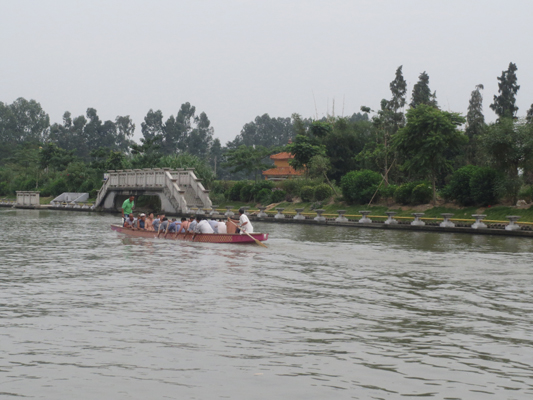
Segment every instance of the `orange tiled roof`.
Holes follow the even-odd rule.
[[[282,152],[280,153],[274,154],[270,156],[271,159],[280,160],[293,159],[294,157],[293,155],[287,152]]]
[[[298,171],[291,167],[278,167],[276,168],[272,168],[265,171],[263,171],[263,175],[268,176],[279,176],[298,175],[302,175],[304,171]]]

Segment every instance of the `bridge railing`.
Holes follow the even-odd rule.
[[[209,197],[209,190],[206,190],[202,184],[200,179],[197,178],[192,169],[189,169],[190,175],[191,186],[195,192],[202,202],[205,208],[212,208],[212,203]]]
[[[173,177],[170,171],[164,171],[165,186],[170,192],[170,197],[178,202],[178,208],[183,212],[188,211],[187,203],[183,195],[184,191],[180,189],[180,188],[177,182],[177,179]]]
[[[98,192],[97,197],[95,202],[95,206],[100,206],[100,204],[103,200],[107,192],[107,190],[110,185],[111,181],[111,177],[107,178],[109,179],[104,180],[104,182],[102,186]],[[116,176],[115,179],[117,178]]]

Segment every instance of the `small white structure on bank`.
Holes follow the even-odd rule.
[[[22,207],[35,208],[40,206],[40,191],[16,191],[17,200],[16,201],[15,207]]]
[[[79,203],[86,202],[89,198],[89,194],[87,193],[65,192],[53,199],[50,203],[52,205],[58,205],[64,203],[64,202],[69,203]]]

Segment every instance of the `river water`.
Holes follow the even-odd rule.
[[[126,237],[108,229],[118,216],[68,212],[0,209],[0,397],[23,397],[43,399],[398,399],[412,396],[439,399],[533,399],[533,243],[532,239],[358,229],[335,227],[256,223],[254,230],[270,232],[269,247],[190,243]]]

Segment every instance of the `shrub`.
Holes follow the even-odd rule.
[[[241,189],[246,186],[250,186],[249,185],[247,181],[238,181],[231,187],[227,193],[228,200],[235,201],[240,201]]]
[[[26,178],[22,183],[19,190],[35,190],[37,181],[35,180],[37,179],[33,178],[29,177],[30,178]]]
[[[314,194],[314,188],[310,186],[305,186],[301,188],[300,192],[300,196],[303,202],[309,202],[313,200]]]
[[[381,175],[377,172],[369,170],[362,170],[358,171],[352,171],[341,178],[341,187],[344,198],[350,203],[362,204],[369,203],[377,189],[382,179]]]
[[[280,182],[278,186],[292,196],[296,196],[300,195],[301,189],[306,186],[314,187],[318,185],[323,183],[322,180],[316,179],[296,178],[288,179]]]
[[[44,191],[50,195],[55,197],[63,193],[64,192],[68,192],[67,182],[66,181],[65,177],[61,176],[59,176],[59,177],[53,180],[52,180],[45,186]]]
[[[91,190],[96,189],[97,189],[95,186],[93,181],[91,180],[85,180],[81,185],[79,189],[79,192],[85,192],[89,193]]]
[[[426,204],[430,202],[433,196],[433,192],[431,184],[427,183],[421,183],[414,187],[411,194],[411,203],[415,205],[420,204]]]
[[[474,200],[471,193],[470,182],[474,173],[480,169],[479,167],[472,165],[468,165],[455,171],[452,176],[449,183],[446,187],[443,192],[444,197],[455,201],[464,206],[474,205]]]
[[[394,201],[401,204],[406,205],[411,203],[411,195],[413,190],[417,185],[417,184],[413,182],[409,182],[403,184],[398,187],[397,188],[394,194]]]
[[[86,165],[82,162],[71,162],[68,166],[66,170],[66,181],[68,189],[67,191],[74,192],[79,192],[79,188],[81,187],[84,182],[90,179],[90,174],[88,170]]]
[[[332,195],[332,190],[329,185],[325,184],[320,184],[314,188],[314,196],[315,200],[319,201],[323,201],[331,197]]]
[[[379,190],[379,194],[381,198],[390,199],[392,199],[394,197],[394,193],[398,187],[399,186],[390,184],[387,186],[381,186]]]
[[[276,190],[272,191],[272,196],[271,198],[273,203],[278,203],[284,201],[286,196],[286,192],[284,190],[280,189],[278,190]]]
[[[265,188],[260,190],[256,197],[256,201],[257,201],[263,205],[267,205],[271,203],[272,192],[273,191],[267,188]]]
[[[279,183],[279,187],[286,191],[289,195],[297,196],[299,193],[300,188],[299,179],[287,179]]]
[[[245,185],[247,186],[243,186],[240,191],[240,201],[247,202],[251,201],[253,197],[252,194],[252,185]]]
[[[529,203],[530,202],[533,200],[533,186],[523,186],[519,192],[518,197],[520,200],[524,200]]]
[[[213,205],[218,205],[224,202],[225,201],[225,197],[224,194],[219,193],[211,194],[210,192],[210,196],[209,196],[211,200]]]
[[[228,191],[232,187],[233,183],[231,181],[217,180],[211,183],[210,189],[210,193],[215,194],[223,194]]]
[[[483,167],[485,168],[480,168],[472,174],[470,181],[470,187],[472,198],[475,204],[483,205],[484,206],[497,203],[498,198],[496,188],[498,177],[497,173],[493,168]]]
[[[251,192],[252,198],[256,200],[257,201],[259,201],[258,197],[258,193],[263,189],[267,189],[271,191],[275,186],[274,182],[268,180],[264,180],[257,183],[256,183],[251,186]]]

